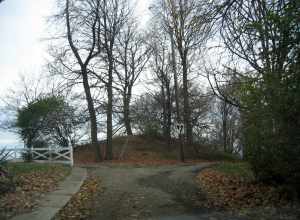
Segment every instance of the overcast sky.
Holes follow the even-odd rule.
[[[49,16],[53,8],[53,4],[54,0],[6,0],[0,4],[0,60],[0,72],[1,76],[0,87],[0,91],[2,94],[9,85],[15,80],[20,73],[26,73],[39,72],[44,60],[46,56],[46,48],[45,41],[43,44],[40,39],[46,34],[47,27],[45,21],[46,16]]]
[[[54,13],[56,0],[6,0],[0,4],[0,95],[3,95],[8,88],[12,86],[17,79],[19,74],[39,74],[42,70],[43,65],[46,63],[47,55],[47,42],[42,40],[48,36],[47,23],[46,24],[47,17]],[[150,0],[138,0],[136,5],[141,22],[145,22],[147,18],[146,14]],[[3,143],[14,142],[14,137],[8,134],[4,134],[0,132],[0,145]]]
[[[0,93],[2,93],[17,79],[19,74],[29,74],[33,73],[36,74],[42,71],[41,69],[47,57],[47,42],[41,40],[48,36],[46,18],[54,12],[56,0],[5,0],[0,6],[0,73],[1,77],[0,82]],[[137,8],[138,12],[142,19],[141,20],[145,19],[144,15],[148,9],[149,0],[138,0]]]

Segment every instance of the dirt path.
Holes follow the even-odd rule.
[[[201,200],[206,201],[194,182],[193,177],[203,168],[208,166],[208,164],[192,166],[177,165],[154,167],[129,167],[108,165],[90,169],[91,174],[99,176],[103,179],[104,191],[98,196],[93,219],[102,220],[134,220],[138,219],[153,220],[188,220],[205,219],[209,220],[226,219],[243,219],[234,217],[227,213],[213,211],[201,208]]]

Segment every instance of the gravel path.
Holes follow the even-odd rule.
[[[150,167],[141,167],[109,165],[103,165],[97,168],[90,168],[89,171],[92,175],[96,175],[101,177],[103,181],[104,191],[98,197],[92,219],[103,220],[194,220],[198,219],[209,220],[227,219],[236,220],[246,218],[239,218],[223,212],[217,212],[203,208],[201,208],[201,201],[205,201],[205,197],[201,193],[194,182],[193,177],[202,169],[208,166],[208,164],[200,165],[181,165]]]

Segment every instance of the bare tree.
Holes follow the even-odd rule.
[[[117,37],[120,33],[123,26],[128,20],[130,13],[128,2],[127,0],[102,0],[99,8],[101,16],[97,16],[97,19],[101,28],[98,33],[102,40],[98,42],[98,46],[103,49],[101,55],[105,63],[107,72],[105,81],[101,75],[95,74],[100,80],[105,82],[106,87],[107,91],[107,104],[106,108],[107,128],[107,142],[106,159],[110,160],[113,159],[112,139],[113,133],[113,116],[113,93],[114,69],[116,57],[116,43]]]
[[[198,49],[203,46],[206,40],[209,35],[211,28],[210,21],[211,23],[211,12],[209,7],[209,3],[205,1],[189,0],[162,0],[160,5],[163,10],[163,20],[167,30],[171,31],[174,36],[174,42],[177,50],[179,54],[182,71],[183,81],[184,113],[185,135],[188,142],[191,143],[192,141],[192,133],[191,114],[189,92],[188,84],[189,78],[189,68],[191,64],[190,59],[191,52],[196,49]]]
[[[171,64],[169,49],[169,45],[168,36],[162,32],[157,29],[156,30],[154,25],[151,42],[152,48],[152,58],[150,64],[152,70],[154,74],[154,82],[159,84],[160,90],[160,94],[161,94],[159,102],[161,104],[163,111],[162,113],[163,117],[163,135],[166,139],[169,147],[171,144],[171,136],[172,114],[172,100],[171,81],[172,77]]]
[[[148,92],[141,95],[136,99],[134,100],[132,108],[132,112],[133,118],[132,123],[133,127],[138,131],[136,132],[140,132],[145,135],[150,135],[153,137],[157,137],[157,136],[162,134],[162,130],[161,126],[162,116],[161,117],[162,108],[160,100],[161,100],[161,95],[160,91],[158,92],[152,92]]]
[[[224,152],[231,153],[236,153],[240,151],[240,144],[239,144],[241,137],[241,123],[239,109],[231,104],[217,98],[214,101],[213,109],[211,110],[214,114],[214,118],[213,121],[215,128],[217,139],[218,144],[222,145]]]
[[[98,134],[96,113],[89,82],[88,67],[92,59],[98,56],[100,52],[98,45],[99,37],[97,34],[98,28],[100,1],[88,1],[82,5],[78,5],[78,1],[66,0],[65,5],[65,18],[67,34],[67,38],[69,45],[74,57],[76,58],[80,71],[75,71],[81,78],[87,102],[90,120],[91,130],[91,141],[96,150],[96,157],[99,162],[101,158],[101,152],[98,145]],[[89,31],[87,43],[80,39],[81,36],[87,36],[78,29],[78,25],[81,27],[85,26],[86,27],[85,31]]]
[[[175,48],[174,35],[173,30],[170,30],[169,34],[170,36],[171,47],[172,63],[172,67],[174,79],[174,89],[175,97],[176,115],[176,119],[178,123],[182,121],[180,112],[179,95],[179,89],[177,65],[177,58]]]
[[[144,69],[150,57],[150,48],[146,46],[145,40],[142,35],[138,33],[136,22],[132,21],[125,26],[120,34],[117,38],[117,57],[115,65],[115,70],[117,77],[116,84],[117,82],[123,101],[123,108],[122,113],[127,135],[132,135],[131,121],[130,112],[130,105],[132,97],[132,91],[134,86]]]
[[[159,0],[153,4],[150,8],[154,16],[152,19],[154,24],[159,25],[159,28],[169,35],[169,40],[171,47],[171,58],[170,56],[172,68],[174,81],[175,104],[176,106],[176,118],[177,122],[181,122],[180,106],[179,101],[179,91],[178,74],[178,70],[177,66],[178,64],[177,51],[175,47],[174,30],[168,25],[168,20],[165,19],[169,16],[167,16],[168,10],[166,10],[166,7],[161,7],[162,5],[164,6],[164,2],[160,0]]]

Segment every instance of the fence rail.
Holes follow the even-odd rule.
[[[60,147],[38,148],[33,148],[29,149],[25,148],[5,148],[4,152],[7,153],[7,159],[10,161],[24,161],[25,156],[30,156],[31,160],[35,162],[41,162],[48,163],[46,162],[55,163],[59,163],[68,164],[72,166],[73,166],[74,163],[73,158],[73,149],[70,145],[70,147]]]

